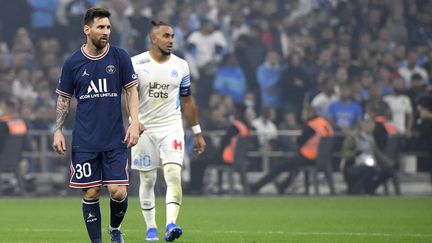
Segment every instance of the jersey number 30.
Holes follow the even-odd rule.
[[[90,177],[91,175],[91,166],[89,162],[87,162],[82,164],[77,164],[76,167],[76,178],[79,179],[80,179],[84,177]]]

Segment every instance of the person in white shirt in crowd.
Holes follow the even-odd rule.
[[[331,103],[336,102],[339,98],[337,94],[336,96],[335,89],[335,81],[331,78],[330,77],[324,79],[322,83],[321,81],[320,88],[321,92],[316,95],[312,100],[310,105],[314,108],[318,115],[323,116],[327,115],[328,108]]]
[[[258,142],[261,149],[266,150],[270,150],[273,148],[278,136],[277,127],[274,122],[276,114],[275,113],[275,109],[267,107],[263,107],[261,111],[259,116],[253,120],[251,124],[255,129],[257,133],[258,137]]]
[[[399,134],[404,135],[407,137],[411,137],[411,130],[413,123],[413,110],[411,102],[409,98],[405,93],[405,89],[404,80],[400,78],[395,78],[392,83],[393,90],[390,94],[385,96],[383,99],[388,105],[390,109],[391,116],[391,120],[396,127]]]
[[[408,51],[407,56],[406,63],[400,67],[398,71],[405,83],[405,85],[406,89],[411,87],[411,79],[412,75],[416,73],[420,75],[422,78],[422,84],[424,84],[425,85],[429,83],[429,76],[425,68],[424,68],[417,64],[417,53],[415,49],[412,49]]]

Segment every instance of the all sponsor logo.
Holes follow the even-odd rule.
[[[78,97],[80,100],[92,98],[112,97],[116,97],[119,95],[116,93],[112,93],[108,92],[107,78],[99,78],[96,82],[92,80],[91,80],[87,89],[87,93]]]

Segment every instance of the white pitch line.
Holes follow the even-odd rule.
[[[317,232],[281,231],[250,231],[228,230],[218,230],[206,231],[193,229],[186,232],[195,233],[228,234],[242,234],[277,235],[306,236],[310,235],[319,236],[363,236],[386,237],[398,237],[421,238],[432,238],[432,234],[422,234],[418,233],[414,234],[408,233],[397,234],[370,232]],[[78,232],[78,230],[66,229],[58,229],[52,228],[48,229],[42,228],[9,228],[5,229],[0,229],[0,232]],[[132,232],[143,232],[146,230],[131,230],[125,229],[123,233]]]

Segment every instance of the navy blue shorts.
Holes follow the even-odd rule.
[[[72,188],[87,188],[99,186],[122,185],[129,185],[128,166],[128,150],[124,148],[101,152],[72,152],[72,160],[70,165],[71,175],[69,186]]]

